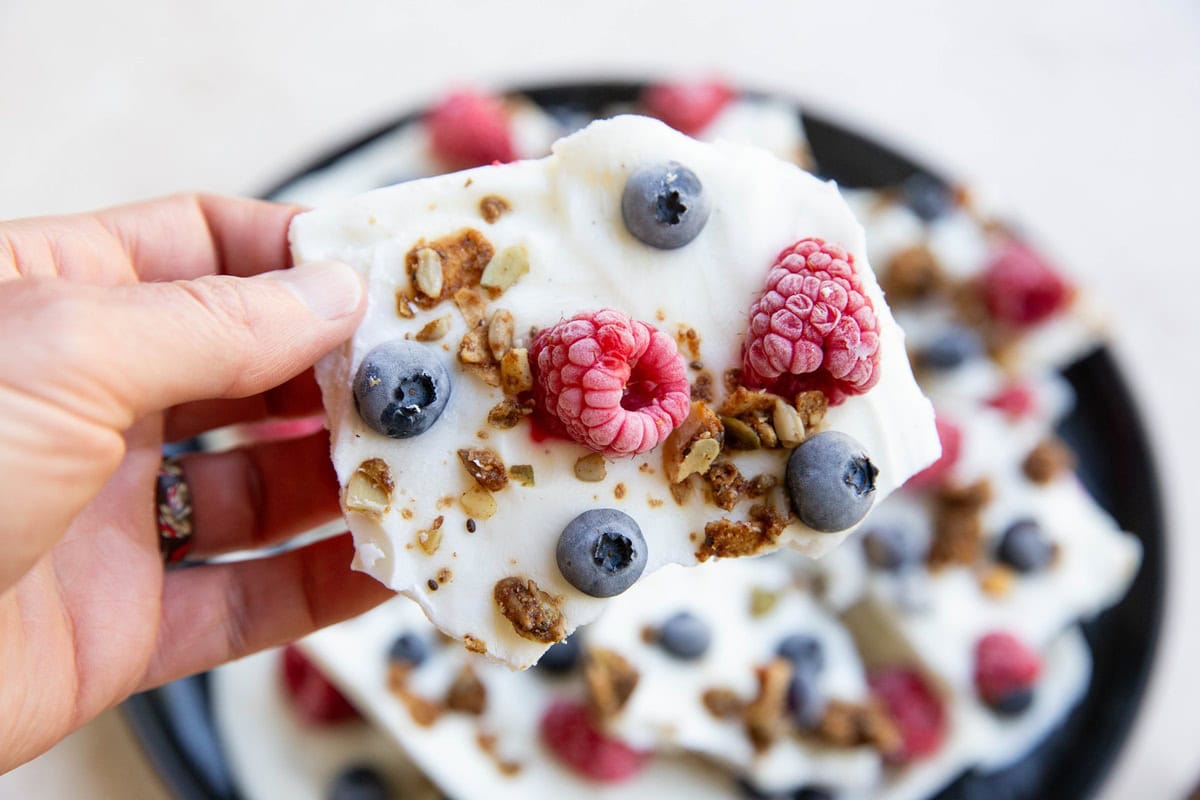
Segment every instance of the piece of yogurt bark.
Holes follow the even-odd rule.
[[[360,270],[369,289],[367,316],[352,340],[317,365],[333,441],[333,458],[357,550],[354,566],[417,601],[437,627],[474,650],[518,667],[529,666],[551,644],[598,616],[606,597],[664,565],[762,553],[784,544],[816,557],[836,547],[868,507],[932,461],[940,452],[930,406],[912,378],[901,329],[894,323],[866,259],[863,232],[833,186],[752,147],[696,142],[651,119],[623,117],[596,123],[557,143],[547,159],[484,168],[389,187],[297,216],[290,232],[296,262],[338,258]],[[793,451],[825,466],[808,472],[803,491],[786,489],[785,470]],[[404,403],[393,403],[405,370],[420,376]],[[588,529],[560,554],[560,542],[571,523]],[[603,526],[579,515],[596,509],[605,514]]]

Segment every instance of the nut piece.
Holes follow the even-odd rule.
[[[488,345],[493,357],[500,361],[513,346],[514,332],[514,324],[512,314],[504,309],[499,309],[493,313],[488,329]]]
[[[811,431],[823,422],[828,406],[828,398],[824,393],[818,390],[807,390],[799,393],[795,399],[795,407],[799,414],[804,427],[806,431]]]
[[[446,315],[435,319],[423,326],[421,330],[416,333],[414,337],[417,341],[426,342],[439,340],[447,334],[450,328],[451,322],[451,317]]]
[[[510,621],[515,632],[522,637],[533,641],[549,644],[563,640],[566,636],[564,620],[561,610],[562,597],[551,595],[539,588],[535,581],[529,578],[510,577],[499,580],[495,585],[493,596],[501,614]]]
[[[464,648],[469,652],[477,654],[487,654],[486,642],[472,635],[468,634],[463,637]]]
[[[524,486],[530,487],[535,485],[535,477],[533,465],[524,464],[511,466],[508,471],[511,478],[515,480]]]
[[[482,714],[486,707],[486,701],[487,695],[486,688],[480,680],[471,666],[468,664],[463,666],[455,676],[447,690],[444,705],[448,710],[462,712],[478,716]]]
[[[590,482],[598,482],[604,480],[606,476],[606,463],[602,455],[593,453],[580,458],[575,462],[574,469],[575,476],[581,481]]]
[[[344,502],[347,510],[364,516],[377,522],[382,520],[383,515],[390,509],[391,494],[395,486],[387,463],[381,458],[371,458],[361,463],[347,483],[344,495]]]
[[[761,617],[770,613],[774,608],[780,598],[780,593],[759,587],[755,587],[751,590],[750,605],[750,613],[752,617]]]
[[[491,493],[479,486],[474,486],[462,494],[460,498],[460,503],[466,513],[472,518],[483,520],[490,519],[497,512],[497,502]]]
[[[743,721],[747,735],[755,749],[760,752],[769,748],[783,731],[783,724],[787,707],[787,690],[792,674],[792,667],[786,659],[776,658],[765,667],[756,670],[759,683],[759,693],[744,710]]]
[[[679,483],[692,474],[702,474],[708,471],[720,452],[724,436],[724,426],[705,402],[695,401],[691,405],[688,417],[668,435],[663,447],[663,464],[665,473],[671,483]]]
[[[745,450],[754,450],[763,445],[760,435],[753,427],[737,418],[723,415],[720,419],[726,433],[726,444],[730,449]]]
[[[485,320],[487,302],[478,289],[464,287],[455,291],[452,296],[452,301],[463,317],[468,327],[473,328],[477,327]]]
[[[479,208],[481,215],[485,221],[490,224],[494,223],[505,213],[511,210],[511,205],[503,198],[494,194],[483,197],[479,203]]]
[[[613,651],[602,648],[594,648],[589,651],[584,667],[584,676],[589,707],[595,717],[600,720],[609,719],[620,712],[636,688],[640,675],[624,657]]]
[[[531,406],[524,405],[510,398],[506,398],[491,409],[487,418],[490,425],[499,429],[510,429],[516,426],[524,416],[530,414],[532,410]]]
[[[504,463],[493,450],[486,448],[469,448],[456,451],[463,465],[479,486],[493,492],[502,490],[507,486],[508,476]]]
[[[422,551],[429,555],[433,555],[439,548],[442,542],[443,535],[442,528],[444,521],[444,517],[439,515],[434,520],[429,528],[418,530],[416,536],[417,542]]]
[[[501,387],[506,395],[514,396],[533,389],[533,378],[527,348],[512,348],[502,358],[500,364],[500,375]]]
[[[421,293],[430,298],[438,298],[441,294],[444,282],[444,277],[441,257],[435,249],[424,247],[417,250],[416,255],[416,268],[413,276],[416,287]]]
[[[1063,472],[1072,469],[1075,464],[1075,457],[1073,452],[1066,444],[1056,437],[1049,437],[1038,444],[1028,455],[1022,465],[1023,472],[1032,482],[1043,485],[1051,482]]]
[[[781,399],[776,399],[773,415],[773,426],[780,445],[789,448],[794,447],[802,442],[805,437],[805,426],[799,411]]]
[[[731,719],[743,715],[746,705],[735,690],[717,687],[705,690],[701,696],[702,703],[711,715],[719,719]]]
[[[525,245],[517,244],[506,248],[495,255],[484,270],[479,283],[485,287],[504,291],[512,285],[522,276],[528,272],[530,267],[528,251]]]
[[[980,577],[980,586],[983,591],[990,596],[1000,598],[1008,595],[1012,590],[1016,576],[1013,570],[1003,565],[991,565]]]

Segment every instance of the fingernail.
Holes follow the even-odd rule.
[[[320,319],[336,320],[353,313],[359,306],[364,290],[362,280],[354,270],[344,263],[332,261],[318,261],[271,273],[272,277],[284,285]]]

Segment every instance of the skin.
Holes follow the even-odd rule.
[[[391,595],[380,583],[348,569],[353,549],[348,534],[272,557],[163,571],[155,519],[154,488],[162,444],[233,423],[318,413],[321,403],[310,365],[351,335],[363,312],[363,288],[350,269],[337,263],[287,269],[286,227],[299,208],[239,199],[185,195],[90,214],[0,222],[0,667],[0,773],[24,762],[130,694],[292,639],[370,609]],[[182,465],[193,493],[195,558],[278,542],[338,515],[337,482],[328,458],[328,436],[323,432],[295,439],[257,442],[230,451],[188,455]]]

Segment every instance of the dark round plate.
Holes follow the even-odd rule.
[[[1094,495],[1125,529],[1137,534],[1144,548],[1144,560],[1137,578],[1120,604],[1082,626],[1095,657],[1092,683],[1082,703],[1037,750],[1018,763],[996,774],[965,773],[936,800],[1032,800],[1036,798],[1082,798],[1093,794],[1107,774],[1134,722],[1155,655],[1165,592],[1165,534],[1159,488],[1148,443],[1133,399],[1111,354],[1103,347],[1063,371],[1078,396],[1077,408],[1063,424],[1061,434],[1078,450],[1081,476]],[[165,782],[178,797],[190,800],[232,800],[239,796],[212,719],[206,675],[199,675],[135,696],[124,704],[124,713]],[[941,181],[941,176],[883,145],[803,108],[799,109],[819,173],[849,187],[895,186],[917,172]],[[634,102],[643,84],[597,83],[542,87],[521,93],[551,110],[595,112],[612,104]],[[375,129],[300,170],[263,195],[273,197],[302,177],[328,166],[375,139],[418,118],[411,113]]]

